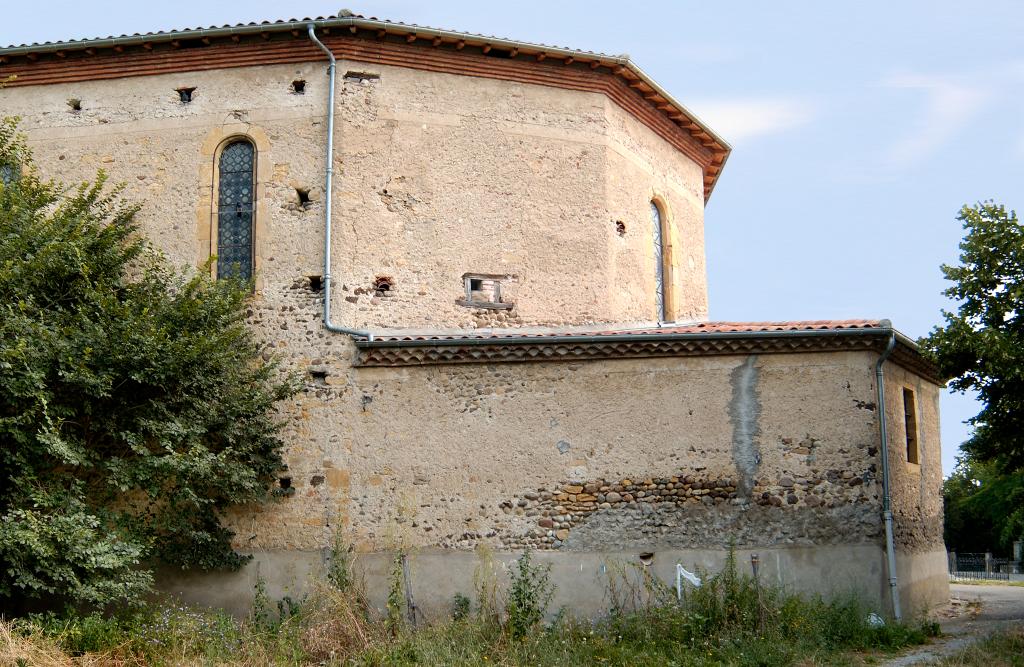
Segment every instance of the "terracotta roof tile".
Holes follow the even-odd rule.
[[[336,15],[299,18],[273,19],[218,25],[200,26],[136,33],[52,41],[15,44],[0,46],[0,51],[30,47],[45,49],[52,47],[72,47],[84,43],[109,40],[131,40],[135,38],[159,38],[172,36],[186,38],[192,33],[200,34],[206,31],[245,28],[263,27],[271,29],[275,27],[290,24],[327,21],[332,19],[349,18],[385,22],[394,26],[414,30],[431,28],[419,24],[409,23],[359,14],[341,12]],[[522,42],[530,46],[577,51],[584,54],[608,57],[623,57],[605,53],[549,44]],[[444,29],[451,32],[459,32],[468,37],[483,39],[508,40],[504,37]]]
[[[375,341],[443,341],[472,339],[489,340],[497,340],[507,338],[536,338],[586,336],[600,336],[682,334],[698,334],[702,333],[719,334],[755,332],[810,331],[828,330],[879,329],[885,328],[881,320],[848,319],[846,320],[820,320],[765,322],[707,322],[683,325],[641,329],[614,329],[594,331],[571,331],[523,332],[507,331],[487,333],[443,334],[412,334],[404,336],[374,336]]]

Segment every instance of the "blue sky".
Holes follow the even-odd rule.
[[[734,150],[705,213],[712,319],[749,320],[887,317],[913,338],[940,322],[944,284],[938,265],[956,261],[962,231],[954,216],[962,204],[992,198],[1017,209],[1024,200],[1024,4],[1013,2],[755,2],[531,2],[305,1],[301,2],[178,0],[168,3],[41,0],[4,6],[0,43],[15,44],[299,16],[335,14],[343,5],[368,16],[630,56],[647,72],[733,144]],[[943,396],[943,465],[947,475],[968,429],[962,422],[979,408],[969,396]]]

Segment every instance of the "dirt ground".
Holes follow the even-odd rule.
[[[885,663],[886,667],[906,667],[910,665],[923,665],[951,654],[968,644],[1010,625],[1024,624],[1024,586],[989,584],[963,584],[955,583],[950,585],[952,604],[936,613],[944,636],[929,644]]]

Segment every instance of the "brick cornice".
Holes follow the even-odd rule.
[[[461,53],[432,48],[378,41],[326,38],[325,42],[338,56],[345,59],[431,71],[489,78],[604,94],[706,170],[715,162],[714,153],[659,111],[636,90],[631,88],[622,78],[609,73],[608,68],[603,72],[584,67],[567,66],[559,62],[532,62],[509,59],[499,59],[471,53]]]
[[[593,54],[590,59],[542,58],[542,53],[529,54],[464,44],[415,39],[415,33],[405,36],[358,30],[332,33],[321,37],[340,59],[467,76],[490,78],[603,94],[701,167],[704,177],[704,199],[708,198],[730,150],[707,134],[699,123],[672,105],[631,69]],[[264,65],[284,64],[324,60],[323,55],[302,33],[272,32],[233,39],[209,40],[177,40],[170,42],[142,43],[105,49],[90,48],[0,57],[0,82],[13,75],[7,86],[16,87]]]

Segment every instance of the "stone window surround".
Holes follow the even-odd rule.
[[[901,422],[904,426],[903,433],[903,453],[907,471],[920,474],[921,468],[920,434],[918,414],[917,395],[916,388],[903,384],[900,399],[904,418]],[[911,422],[914,433],[910,433],[907,426],[908,416],[912,418]],[[906,402],[908,393],[911,399],[910,412]],[[916,460],[911,460],[911,449],[913,449]]]
[[[218,187],[219,179],[218,169],[220,154],[227,145],[238,140],[247,140],[255,146],[254,193],[253,271],[256,292],[260,291],[264,285],[261,275],[261,270],[268,248],[267,242],[269,214],[267,209],[266,186],[272,175],[272,154],[270,142],[264,130],[248,123],[229,123],[210,131],[200,146],[199,196],[196,211],[197,228],[196,251],[197,266],[203,267],[216,252]],[[212,277],[216,279],[216,262],[210,262],[209,270]]]
[[[673,223],[674,217],[667,197],[657,190],[652,190],[649,194],[649,203],[658,209],[661,227],[662,269],[662,282],[665,323],[675,322],[679,309],[677,300],[680,291],[676,289],[676,280],[681,275],[678,269],[678,265],[676,249],[679,245],[677,232]],[[652,253],[650,277],[657,275],[656,259]],[[656,293],[652,290],[652,298],[657,301]],[[653,247],[653,229],[650,233],[652,237],[650,243]]]

